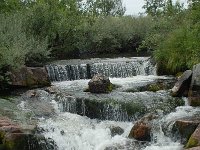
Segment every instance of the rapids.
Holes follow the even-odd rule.
[[[156,92],[146,91],[137,91],[138,88],[155,83],[158,81],[164,82],[173,81],[175,78],[168,76],[156,76],[156,67],[149,57],[146,57],[133,58],[101,59],[79,60],[71,60],[54,62],[46,66],[49,76],[52,81],[53,87],[57,89],[57,93],[47,97],[55,110],[55,114],[49,118],[40,118],[39,121],[38,127],[42,129],[42,133],[47,139],[51,139],[56,143],[53,149],[64,150],[182,150],[183,146],[175,135],[170,136],[173,124],[177,119],[184,117],[189,117],[200,114],[200,109],[187,106],[187,98],[174,98],[170,96],[170,90],[161,90]],[[147,113],[154,113],[159,116],[153,123],[151,142],[142,142],[128,138],[129,133],[135,122]],[[111,82],[119,87],[108,94],[92,94],[84,91],[91,77],[96,73],[100,73],[110,77]],[[112,133],[112,128],[116,127],[124,131],[122,132],[116,131],[116,135]],[[163,133],[168,132],[169,134]]]

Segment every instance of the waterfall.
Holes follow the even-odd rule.
[[[51,81],[61,81],[72,80],[89,79],[95,74],[99,73],[109,77],[114,77],[121,78],[130,77],[138,75],[154,75],[155,73],[155,65],[154,65],[149,57],[136,58],[132,57],[134,58],[108,59],[99,62],[99,60],[91,60],[93,61],[88,60],[87,62],[83,61],[83,62],[79,61],[78,64],[75,62],[71,63],[66,61],[66,64],[54,64],[46,65],[47,70]]]

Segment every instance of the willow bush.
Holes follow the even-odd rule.
[[[36,39],[31,36],[27,36],[23,29],[24,29],[23,25],[23,21],[24,17],[21,13],[17,13],[13,14],[0,14],[0,85],[4,87],[5,87],[5,85],[8,81],[8,76],[7,71],[11,69],[15,69],[19,68],[27,63],[35,62],[41,62],[41,60],[43,60],[48,57],[49,53],[47,49],[47,43],[45,39],[40,41]],[[40,55],[40,60],[36,60],[38,59],[37,55]]]

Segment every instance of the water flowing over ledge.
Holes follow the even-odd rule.
[[[72,80],[89,79],[95,74],[99,73],[109,77],[113,77],[120,78],[130,77],[138,75],[154,75],[156,74],[156,70],[155,65],[149,57],[132,57],[130,58],[126,58],[106,59],[98,59],[82,60],[76,59],[78,60],[68,60],[55,62],[51,64],[46,66],[51,81],[61,81]]]

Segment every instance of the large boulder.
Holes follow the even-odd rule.
[[[198,125],[198,126],[194,132],[189,139],[186,145],[186,148],[190,148],[200,146],[200,125]]]
[[[191,106],[200,106],[200,64],[196,64],[198,65],[194,65],[193,68],[193,74],[190,88],[189,95],[189,102]]]
[[[191,70],[187,70],[182,74],[183,75],[179,77],[177,82],[175,84],[173,88],[172,89],[172,96],[176,96],[179,97],[184,96],[188,96],[188,92],[190,87],[192,76],[192,72]]]
[[[107,93],[111,92],[113,87],[112,88],[112,84],[109,79],[109,78],[103,75],[99,74],[96,75],[95,74],[91,80],[90,80],[88,84],[89,86],[89,91],[92,93]]]
[[[191,90],[192,90],[190,94],[193,94],[191,95],[189,96],[194,96],[192,95],[196,96],[200,96],[200,92],[199,94],[200,88],[200,63],[198,64],[193,66],[193,72],[191,86]]]
[[[150,136],[151,128],[152,128],[151,121],[156,118],[156,116],[151,114],[145,116],[135,123],[130,132],[128,137],[131,138],[135,138],[136,140],[143,141],[151,141],[151,134]]]
[[[176,134],[176,131],[179,135],[181,139],[181,143],[183,144],[187,144],[186,143],[192,134],[198,126],[200,122],[200,118],[193,117],[195,118],[183,118],[176,121],[173,127],[173,132],[174,130]]]
[[[49,86],[51,84],[49,79],[48,74],[45,68],[43,67],[23,67],[19,70],[13,71],[11,71],[10,79],[11,77],[11,84],[12,86],[27,87],[40,87]]]
[[[57,149],[52,147],[52,146],[53,145],[57,146],[56,145],[52,143],[53,144],[51,145],[50,141],[45,139],[44,136],[37,134],[36,129],[36,125],[23,125],[23,127],[16,123],[12,123],[14,122],[8,118],[4,117],[0,117],[0,149],[3,150],[46,150]]]

